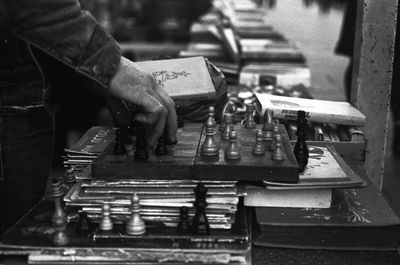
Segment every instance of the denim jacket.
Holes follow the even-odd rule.
[[[104,30],[96,21],[91,14],[81,9],[77,0],[0,0],[0,31],[10,34],[49,55],[79,73],[93,80],[102,86],[107,87],[119,64],[121,52],[115,40],[108,34]],[[0,43],[0,51],[8,48],[6,43]]]

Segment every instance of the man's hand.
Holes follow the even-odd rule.
[[[148,146],[154,146],[161,135],[165,132],[168,140],[172,142],[176,140],[177,117],[176,116],[174,101],[158,86],[152,75],[140,71],[136,68],[135,63],[122,56],[120,63],[115,75],[111,81],[108,93],[117,98],[135,105],[138,109],[139,113],[137,113],[134,119],[146,125],[146,136]]]

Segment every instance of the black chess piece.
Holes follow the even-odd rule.
[[[155,154],[158,156],[164,156],[168,154],[168,150],[166,144],[165,136],[163,135],[159,138],[157,146],[155,150]]]
[[[210,157],[211,156],[217,156],[219,153],[218,145],[215,140],[214,138],[215,132],[215,121],[213,121],[213,119],[208,118],[204,124],[206,132],[206,137],[201,147],[200,151],[201,155]]]
[[[309,153],[309,151],[306,142],[306,138],[307,122],[305,116],[305,112],[300,110],[297,114],[297,129],[296,133],[297,137],[297,141],[295,145],[294,152],[295,157],[299,166],[299,173],[303,172],[308,163]]]
[[[229,144],[226,150],[225,151],[225,159],[228,160],[237,160],[241,158],[240,149],[237,144],[237,136],[236,131],[232,128],[231,132],[230,133]]]
[[[195,200],[194,204],[195,210],[195,214],[191,227],[191,232],[195,234],[208,234],[210,233],[210,229],[205,209],[207,205],[206,198],[206,197],[208,190],[204,185],[203,183],[199,183],[195,189]]]
[[[262,129],[264,136],[264,140],[272,140],[273,132],[273,111],[269,109],[266,109],[264,113],[264,124]]]
[[[177,117],[177,127],[180,128],[184,127],[184,122],[182,116],[181,106],[178,104],[176,104],[175,107],[175,109]]]
[[[126,233],[130,235],[141,235],[145,233],[146,231],[145,223],[140,214],[140,204],[139,196],[135,193],[134,193],[131,198],[131,208],[130,206],[131,215],[127,223],[126,224]]]
[[[67,184],[71,184],[71,185],[76,182],[76,174],[74,170],[74,168],[68,168],[64,174],[64,182]]]
[[[255,124],[254,116],[255,106],[252,104],[246,104],[246,112],[247,114],[245,122],[245,128],[250,129],[252,129],[256,127],[256,122]]]
[[[279,127],[278,124],[273,124],[273,132],[272,141],[270,145],[270,150],[273,151],[275,150],[276,144],[277,139],[276,139],[278,135],[280,135],[279,131]]]
[[[118,127],[115,133],[116,138],[115,136],[116,141],[114,146],[113,153],[116,155],[121,155],[126,153],[125,142],[124,144],[125,139],[123,138],[125,138],[123,129],[120,127]]]
[[[256,133],[256,141],[254,146],[252,152],[254,155],[261,156],[265,155],[266,151],[265,145],[263,139],[263,133],[261,129],[258,129]]]
[[[139,124],[136,129],[136,140],[135,151],[134,156],[135,160],[142,160],[144,161],[148,159],[149,158],[149,154],[147,148],[146,140],[145,135],[145,127],[141,124]]]
[[[53,178],[51,186],[52,194],[51,194],[54,199],[54,204],[55,206],[54,211],[51,217],[51,222],[53,227],[56,231],[53,237],[53,244],[57,246],[61,246],[69,244],[69,239],[67,235],[65,230],[67,225],[67,215],[63,208],[61,201],[61,197],[63,196],[63,191],[61,183],[57,178]]]
[[[81,236],[86,236],[90,233],[92,226],[92,225],[89,220],[86,212],[80,212],[79,215],[79,220],[76,227],[76,233]]]
[[[99,225],[99,229],[102,231],[111,231],[113,228],[113,223],[110,216],[111,214],[110,209],[110,205],[107,203],[103,203],[102,210],[102,218]]]
[[[180,220],[177,227],[177,233],[186,233],[190,232],[189,217],[188,212],[188,208],[184,206],[183,206],[181,207],[180,208]]]

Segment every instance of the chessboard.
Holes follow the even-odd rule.
[[[289,137],[283,125],[278,125],[281,142],[282,159],[278,160],[273,159],[273,152],[270,147],[271,141],[262,141],[266,151],[264,155],[254,155],[252,151],[256,142],[256,133],[263,125],[258,125],[251,129],[247,129],[243,124],[233,124],[236,135],[235,149],[239,150],[240,159],[226,159],[225,152],[231,141],[221,139],[222,132],[217,124],[212,136],[218,147],[217,155],[209,156],[202,155],[201,148],[207,136],[203,124],[197,123],[195,124],[185,124],[183,128],[179,128],[177,132],[177,143],[173,145],[166,145],[166,155],[157,155],[153,152],[144,160],[135,159],[135,142],[132,143],[127,152],[120,154],[115,154],[116,138],[92,164],[92,178],[99,180],[142,179],[165,179],[181,180],[185,179],[198,180],[251,181],[276,181],[290,183],[296,183],[299,178],[299,169],[289,141]]]

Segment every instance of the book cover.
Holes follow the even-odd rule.
[[[185,58],[164,60],[148,61],[137,62],[135,63],[138,68],[143,71],[152,74],[159,86],[163,89],[174,99],[194,98],[209,99],[213,98],[215,95],[215,90],[205,61],[203,57],[194,57],[192,58]]]
[[[302,110],[306,112],[306,120],[314,122],[329,123],[356,126],[363,126],[366,118],[360,111],[347,102],[332,101],[312,99],[296,98],[256,93],[255,94],[262,108],[262,113],[264,113],[266,109],[270,109],[274,111],[274,118],[292,120],[296,120],[298,110]]]

